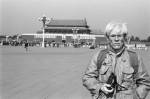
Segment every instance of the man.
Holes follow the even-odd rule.
[[[110,22],[106,27],[105,32],[105,33],[108,40],[108,48],[104,50],[100,51],[94,55],[89,64],[87,68],[83,77],[83,85],[91,92],[93,99],[145,99],[147,95],[150,88],[150,78],[146,70],[140,57],[135,52],[127,50],[125,46],[125,41],[127,34],[127,28],[125,23]],[[109,83],[107,82],[111,82],[112,79],[113,81],[113,86]]]

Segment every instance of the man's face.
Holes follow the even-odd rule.
[[[113,49],[117,50],[121,49],[124,43],[124,38],[123,33],[114,31],[112,31],[109,36],[109,40],[110,44]]]

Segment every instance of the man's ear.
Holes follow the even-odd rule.
[[[128,35],[127,34],[123,34],[124,40],[127,41],[128,37]]]
[[[109,36],[106,32],[105,36],[107,40],[108,42],[109,40]]]
[[[125,39],[127,37],[127,33],[126,33],[123,35]]]

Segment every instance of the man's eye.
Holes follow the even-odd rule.
[[[115,37],[117,35],[110,35],[111,37]]]
[[[122,35],[117,35],[118,37],[122,37]]]

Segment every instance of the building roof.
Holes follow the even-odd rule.
[[[75,29],[72,27],[47,27],[44,29]],[[83,27],[76,27],[76,29],[81,30],[89,30],[87,28]]]
[[[6,38],[6,35],[0,35],[0,38]]]
[[[39,34],[43,33],[43,30],[39,30],[35,33]]]
[[[48,28],[50,26],[61,26],[61,27],[65,26],[69,27],[70,25],[70,27],[75,26],[83,27],[87,27],[87,24],[86,19],[80,20],[62,20],[58,19],[60,20],[56,19],[58,20],[54,19],[51,19],[49,23],[47,24]]]
[[[91,29],[91,33],[97,35],[105,35],[105,33],[100,30],[96,29]]]

